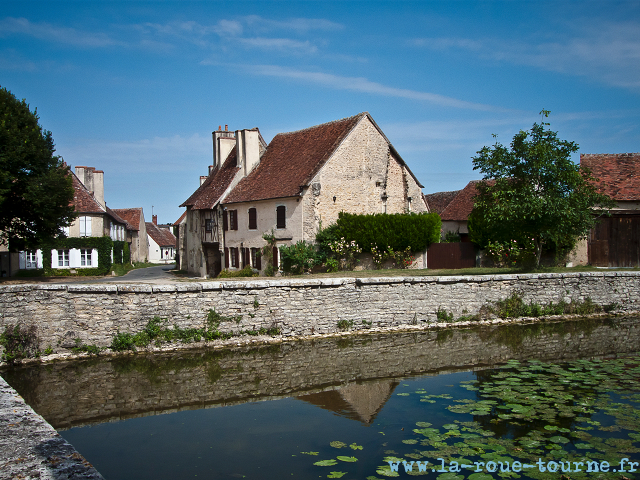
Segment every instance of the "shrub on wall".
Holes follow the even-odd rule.
[[[318,264],[318,255],[313,245],[301,240],[293,245],[280,247],[280,251],[282,262],[282,271],[288,274],[298,275],[303,273],[310,272],[315,265]]]
[[[127,244],[123,241],[113,241],[113,263],[116,264],[123,264],[123,253],[124,245]]]
[[[102,237],[90,237],[57,239],[49,243],[42,246],[44,274],[51,276],[67,276],[71,275],[88,276],[105,275],[110,271],[111,265],[111,253],[113,246],[113,241],[107,235]],[[94,268],[74,268],[76,273],[71,273],[70,268],[52,268],[51,262],[52,262],[51,250],[64,249],[87,249],[89,248],[98,250],[98,266]]]
[[[128,242],[124,242],[123,251],[123,264],[127,264],[131,263],[131,259],[129,243]]]
[[[426,250],[431,243],[436,243],[440,240],[441,220],[437,213],[406,214],[384,214],[360,215],[340,212],[336,225],[336,236],[343,237],[348,241],[354,241],[366,252],[370,252],[373,245],[380,251],[391,249],[395,251],[404,251],[408,248],[414,252]]]

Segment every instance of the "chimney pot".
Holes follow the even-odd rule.
[[[221,131],[222,130],[221,125],[220,126],[219,124],[218,131]]]
[[[228,131],[228,126],[229,125],[225,124],[225,131]]]
[[[152,215],[152,220],[153,224],[157,226],[157,215]]]

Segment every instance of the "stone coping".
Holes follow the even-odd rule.
[[[215,281],[172,284],[133,284],[127,283],[117,284],[36,284],[0,285],[0,293],[15,293],[41,290],[50,291],[64,291],[78,293],[113,293],[117,294],[134,293],[179,293],[225,290],[249,290],[264,289],[273,287],[308,288],[328,288],[349,285],[361,286],[374,285],[437,283],[442,284],[465,283],[500,282],[506,281],[548,279],[572,279],[596,277],[640,277],[640,271],[598,271],[594,272],[536,273],[514,274],[480,275],[458,276],[437,276],[349,277],[313,278],[309,279],[299,278],[292,279],[286,278],[263,280],[235,281]]]
[[[0,377],[0,478],[5,479],[61,480],[66,479],[104,480],[101,474],[65,440],[59,435],[53,427],[27,405],[21,396]]]

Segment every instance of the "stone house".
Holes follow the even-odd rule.
[[[580,154],[580,165],[589,169],[598,181],[599,191],[611,197],[617,204],[609,217],[602,217],[596,226],[591,231],[587,239],[579,243],[570,260],[575,264],[588,264],[607,267],[640,267],[640,153],[623,153],[619,154]]]
[[[201,178],[201,186],[181,205],[187,208],[186,222],[180,230],[179,246],[180,268],[192,274],[216,276],[222,268],[239,269],[249,265],[259,270],[263,268],[257,251],[265,245],[262,235],[274,231],[278,247],[302,241],[313,242],[320,225],[327,226],[335,222],[340,211],[359,214],[417,212],[427,211],[421,192],[422,186],[370,115],[366,113],[293,132],[277,134],[267,147],[258,129],[213,132],[214,165],[209,168],[209,175]]]
[[[143,210],[140,206],[136,208],[112,209],[113,212],[126,221],[128,228],[130,248],[131,262],[147,262],[149,255],[147,233]]]
[[[157,215],[152,215],[152,222],[145,222],[146,230],[148,238],[148,249],[149,255],[148,260],[152,263],[165,263],[163,264],[173,263],[175,258],[176,238],[171,231],[170,226],[164,225],[160,227],[157,223]]]
[[[109,236],[114,240],[127,241],[129,236],[129,224],[115,212],[107,207],[104,198],[104,172],[91,167],[81,166],[75,166],[75,173],[71,172],[74,192],[73,204],[77,217],[69,227],[62,228],[65,235],[72,238],[95,237]],[[98,254],[95,248],[73,248],[69,249],[56,249],[51,251],[51,268],[72,269],[97,267],[98,261]],[[18,269],[38,269],[43,267],[43,252],[40,249],[13,253],[10,267],[11,275],[15,274]]]

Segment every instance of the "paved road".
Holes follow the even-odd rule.
[[[123,283],[133,282],[134,283],[155,283],[159,284],[166,283],[171,283],[177,281],[177,278],[167,271],[175,269],[175,264],[165,265],[143,268],[132,270],[123,276],[115,277],[107,277],[96,280],[87,281],[86,283],[106,282]]]

